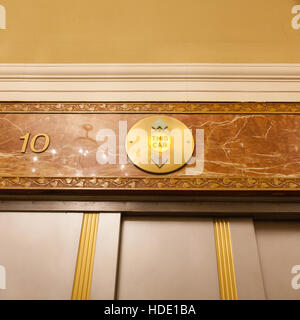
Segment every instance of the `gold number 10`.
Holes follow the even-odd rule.
[[[36,134],[32,139],[30,143],[30,148],[32,152],[37,153],[41,153],[45,151],[46,151],[49,146],[50,142],[50,139],[48,135],[46,134]],[[24,141],[21,152],[24,153],[26,152],[27,147],[30,135],[30,133],[27,133],[27,134],[19,138],[22,140],[24,140]],[[43,148],[39,149],[36,149],[35,146],[37,139],[41,137],[44,137],[45,139],[44,145]]]

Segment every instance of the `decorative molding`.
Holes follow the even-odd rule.
[[[300,101],[300,64],[0,64],[0,101],[7,101],[140,101],[278,101],[295,102]]]
[[[54,189],[59,190],[63,189],[70,190],[74,190],[78,189],[85,190],[96,190],[100,189],[109,190],[200,190],[252,190],[256,191],[260,190],[289,191],[300,191],[300,178],[252,177],[231,177],[227,176],[223,177],[160,177],[142,176],[140,177],[48,177],[0,177],[0,189],[38,189],[36,190],[45,189],[49,190]]]
[[[59,103],[42,102],[2,103],[0,101],[0,113],[156,113],[205,113],[203,114],[212,113],[239,113],[237,114],[246,113],[277,113],[281,114],[286,113],[300,114],[300,103],[279,103],[273,102],[259,103],[255,102],[249,103],[243,102],[205,103],[142,103],[105,103],[101,102],[87,103],[82,103],[78,102],[70,103],[65,102]]]
[[[215,235],[216,249],[218,269],[219,278],[220,294],[221,300],[238,300],[236,280],[234,264],[232,248],[230,228],[228,219],[215,219],[214,222]]]
[[[97,235],[99,219],[99,214],[95,213],[86,213],[83,217],[81,233],[75,275],[74,279],[72,296],[72,300],[89,300],[91,287],[95,252]]]
[[[137,80],[161,79],[174,80],[188,79],[205,80],[212,80],[216,79],[235,80],[239,81],[252,79],[257,80],[281,80],[285,79],[299,81],[300,79],[300,64],[224,64],[220,63],[214,64],[179,64],[168,63],[128,64],[112,64],[108,63],[106,64],[0,64],[0,72],[1,80],[55,80],[70,79],[78,81],[84,80]]]

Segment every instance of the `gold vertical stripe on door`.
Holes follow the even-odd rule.
[[[99,218],[99,214],[95,213],[90,213],[82,215],[83,217],[81,233],[78,252],[76,268],[73,286],[72,300],[89,300],[92,278],[96,243],[98,227]]]
[[[238,300],[235,273],[233,256],[231,238],[230,228],[228,219],[215,219],[214,222],[216,249],[218,269],[219,279],[220,294],[221,300]]]

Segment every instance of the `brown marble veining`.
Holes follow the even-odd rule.
[[[146,176],[154,176],[140,170],[130,163],[124,164],[112,164],[100,165],[96,160],[96,151],[102,143],[96,141],[97,132],[102,129],[111,129],[118,133],[119,121],[127,121],[129,128],[140,119],[150,116],[146,114],[0,114],[0,176],[53,177],[69,177],[118,176],[123,177]],[[199,176],[222,177],[220,176],[300,178],[300,116],[288,114],[172,114],[168,116],[174,117],[183,122],[192,129],[195,136],[196,129],[204,129],[204,171]],[[29,146],[25,154],[20,152],[24,141],[19,138],[29,132],[33,135],[44,132],[50,136],[50,147],[42,154],[31,153]],[[191,168],[189,175],[196,173],[195,165],[188,165],[178,171],[167,176],[187,176],[186,168]],[[37,149],[42,143],[42,138],[36,144]]]

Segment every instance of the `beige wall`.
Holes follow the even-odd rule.
[[[292,14],[292,5],[300,4],[300,0],[226,0],[184,0],[148,0],[144,1],[136,0],[100,0],[50,0],[46,1],[34,0],[0,0],[0,4],[7,8],[7,30],[0,30],[0,63],[27,62],[42,63],[81,63],[110,63],[185,62],[279,62],[300,63],[300,30],[293,30],[291,26]]]

